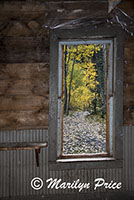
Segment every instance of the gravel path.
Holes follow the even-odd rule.
[[[75,112],[74,112],[72,116],[64,116],[63,123],[63,133],[64,131],[63,140],[63,150],[64,154],[68,154],[91,153],[100,153],[105,152],[106,136],[106,125],[102,123],[98,122],[89,122],[89,119],[85,117],[90,114],[87,112],[77,111]]]

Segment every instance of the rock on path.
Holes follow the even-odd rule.
[[[75,111],[72,116],[64,116],[63,123],[63,133],[64,131],[63,138],[63,153],[66,154],[75,154],[94,153],[100,153],[105,152],[106,140],[106,125],[100,122],[89,122],[88,118],[85,117],[90,114],[86,111],[87,112],[79,111]]]

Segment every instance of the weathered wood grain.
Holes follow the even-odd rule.
[[[0,146],[0,151],[16,150],[20,150],[31,149],[37,149],[44,148],[48,146],[48,143],[46,142],[41,142],[35,143],[31,142],[15,143],[11,142],[13,143],[7,142],[9,143],[1,143]]]
[[[26,15],[28,20],[28,16],[31,18],[34,14],[36,17],[38,13],[38,15],[44,14],[44,18],[47,13],[51,13],[56,17],[68,18],[72,17],[74,18],[78,17],[87,16],[87,15],[92,18],[95,17],[102,17],[107,15],[108,11],[108,1],[104,0],[87,1],[82,0],[82,1],[46,1],[42,2],[44,3],[38,2],[33,1],[31,5],[29,2],[18,3],[18,2],[14,3],[8,2],[1,5],[1,20],[7,20],[12,17],[14,19],[21,19]],[[82,2],[83,1],[84,1],[84,3]],[[101,10],[100,8],[101,6]],[[29,14],[30,12],[30,16]]]
[[[29,63],[23,64],[19,63],[15,64],[5,64],[1,63],[0,66],[0,129],[18,129],[44,127],[48,127],[49,97],[49,65],[46,63]]]
[[[130,47],[125,47],[124,51],[124,55],[126,60],[133,60],[134,58],[134,46],[128,46]]]
[[[45,1],[40,2],[42,1],[34,1],[31,3],[27,1],[20,1],[16,0],[12,1],[5,0],[7,1],[1,1],[0,5],[0,9],[1,8],[5,11],[15,12],[18,11],[22,11],[26,12],[25,11],[33,12],[37,11],[35,12],[44,11],[45,9],[45,4],[43,2]]]
[[[44,109],[48,110],[49,101],[48,98],[40,96],[34,96],[36,95],[30,96],[10,96],[4,95],[6,96],[0,96],[0,111],[9,111],[7,110],[12,111],[10,110],[15,111],[22,111],[20,110],[24,111]]]
[[[130,60],[126,60],[124,64],[124,76],[125,74],[126,73],[134,73],[134,60],[128,61]]]
[[[38,128],[48,128],[48,111],[44,110],[45,111],[1,111],[0,114],[0,129],[4,129],[8,130],[13,129],[28,129],[33,128],[31,129]]]
[[[38,62],[48,62],[49,60],[49,56],[48,52],[47,52],[43,49],[38,48],[34,50],[22,49],[17,48],[15,49],[0,49],[1,52],[2,50],[2,53],[0,55],[0,63],[25,63],[29,62],[33,63]]]
[[[13,96],[19,95],[28,96],[34,95],[39,96],[48,96],[49,89],[48,86],[48,82],[36,79],[28,80],[24,80],[9,79],[7,80],[0,80],[0,95],[2,95],[4,96],[5,94]]]
[[[126,83],[124,86],[124,100],[125,98],[124,102],[128,102],[129,100],[133,100],[134,98],[134,83]]]
[[[122,1],[118,6],[120,9],[128,15],[130,16],[134,16],[134,1],[132,0],[125,0],[127,1]]]
[[[44,15],[46,14],[45,10],[45,6],[44,2],[42,3],[38,1],[39,2],[33,1],[32,3],[24,1],[4,1],[2,2],[1,0],[0,7],[1,12],[0,15],[0,20],[4,20],[3,21],[11,19],[13,20],[15,19],[20,20],[24,19],[27,20],[31,19],[35,19],[36,16],[37,18],[41,15],[45,16]]]
[[[2,9],[2,5],[0,9],[1,10],[0,17],[0,21],[8,22],[11,18],[15,20],[20,20],[26,22],[28,22],[30,20],[34,20],[35,18],[42,21],[43,22],[44,17],[46,13],[46,11],[32,11],[34,12],[30,11],[32,12],[27,11],[26,13],[26,11],[20,12],[19,10],[15,12],[11,12],[10,10],[5,11]]]
[[[124,45],[125,47],[129,47],[134,46],[134,37],[129,34],[127,34],[125,40],[125,44]],[[131,26],[129,27],[130,31],[132,31],[134,34],[134,26]]]
[[[49,80],[49,67],[48,63],[25,63],[9,64],[5,64],[1,63],[0,66],[0,80],[8,80],[12,79],[14,80],[23,79],[27,79],[35,82],[35,84],[37,80],[39,81],[41,80],[45,82],[48,82]]]
[[[124,66],[124,89],[127,85],[128,84],[130,83],[131,85],[133,83],[134,85],[134,60],[128,60],[130,61],[125,61]]]
[[[134,125],[134,38],[129,35],[128,35],[125,42],[124,55],[125,60],[124,63],[124,104],[123,108],[124,118],[124,125]]]
[[[38,47],[41,48],[48,49],[49,47],[49,39],[46,37],[41,37],[37,36],[39,37],[0,37],[1,47],[5,48],[8,47],[10,49],[19,47],[17,48],[20,48],[25,49],[25,48],[29,49],[33,49]]]
[[[49,60],[49,51],[48,40],[41,38],[43,37],[36,39],[38,38],[31,38],[27,37],[23,38],[15,38],[3,37],[5,38],[0,38],[0,63],[29,63],[44,62],[48,62]]]
[[[40,31],[44,22],[57,18],[59,22],[75,19],[85,16],[96,19],[106,17],[108,10],[108,1],[101,0],[89,1],[63,1],[61,0],[57,2],[55,1],[33,1],[33,3],[22,1],[0,1],[0,21],[1,19],[0,29],[1,35],[5,36],[0,38],[0,112],[0,128],[14,129],[21,128],[48,127],[48,105],[49,101],[48,98],[49,88],[48,84],[49,80],[49,66],[45,63],[49,63],[49,37],[48,32],[43,28],[44,34],[43,38],[40,34]],[[124,122],[126,123],[134,124],[133,116],[134,92],[134,38],[129,36],[126,38],[124,56],[125,54],[124,77]],[[117,6],[130,16],[134,16],[133,7],[133,2],[130,0],[126,1],[123,1]],[[132,26],[131,28],[132,32],[134,30]]]
[[[130,72],[125,72],[124,79],[124,87],[126,87],[127,83],[134,83],[134,72],[132,72],[128,71]]]
[[[133,100],[132,105],[124,106],[124,125],[134,125],[134,102]]]
[[[81,17],[88,16],[88,18],[102,18],[107,16],[108,12],[108,2],[104,1],[90,1],[84,2],[84,3],[80,1],[79,2],[71,1],[68,2],[64,2],[64,4],[61,2],[50,2],[46,3],[46,7],[48,11],[48,17],[52,18],[52,19],[56,18],[63,19],[77,19]],[[101,10],[100,8],[101,6]]]

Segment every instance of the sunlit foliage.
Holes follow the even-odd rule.
[[[100,105],[99,105],[99,101],[102,97],[102,95],[99,89],[99,85],[102,84],[104,88],[104,82],[102,79],[103,83],[100,83],[100,77],[98,77],[98,73],[96,65],[96,59],[93,59],[98,53],[102,51],[104,45],[94,44],[87,45],[83,44],[85,45],[64,45],[63,53],[64,57],[64,61],[63,80],[63,88],[64,110],[64,114],[69,114],[69,110],[86,110],[90,111],[92,109],[97,109],[97,106],[102,106]],[[104,80],[104,72],[103,74],[103,78]],[[103,87],[103,91],[104,93],[104,89]],[[98,105],[97,104],[96,102],[98,102]]]

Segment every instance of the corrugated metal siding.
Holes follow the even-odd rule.
[[[28,150],[6,151],[1,151],[0,154],[0,197],[16,196],[33,195],[43,194],[43,193],[47,194],[47,192],[45,188],[42,190],[36,191],[31,188],[30,183],[33,177],[43,177],[45,181],[47,178],[48,173],[47,160],[47,148],[45,148],[40,151],[39,158],[40,165],[38,168],[36,165],[35,153],[34,150]],[[47,141],[48,134],[48,130],[26,130],[24,131],[1,131],[0,134],[0,142],[32,142],[40,142]]]
[[[2,156],[0,152],[0,197],[10,196],[9,195],[9,185],[10,181],[9,172],[10,168],[9,163],[9,152],[5,153],[7,152],[3,152]]]
[[[43,130],[28,130],[12,131],[0,131],[0,143],[9,142],[37,142],[42,141],[42,142],[47,140],[48,132],[49,131],[45,130],[41,129]]]
[[[56,171],[51,171],[50,173],[50,177],[62,179],[63,182],[72,182],[78,180],[76,179],[80,179],[80,182],[83,183],[91,183],[91,187],[87,190],[88,189],[83,189],[82,192],[89,192],[94,191],[94,180],[97,178],[104,178],[105,180],[105,181],[109,182],[112,180],[116,182],[120,182],[121,181],[122,173],[122,169],[120,168],[116,169],[94,169],[86,170],[88,169],[74,170]],[[49,191],[51,194],[72,193],[76,192],[75,188],[74,190],[66,189],[68,190],[57,190],[55,191],[54,189]],[[102,187],[101,187],[96,190],[98,192],[103,192],[107,190]]]
[[[64,190],[47,189],[47,185],[45,183],[46,179],[51,177],[54,178],[60,178],[64,181],[72,182],[75,180],[79,179],[83,182],[90,182],[93,184],[95,178],[101,177],[108,181],[114,180],[117,182],[121,182],[123,177],[124,190],[134,191],[134,159],[133,155],[134,149],[134,127],[124,127],[124,162],[123,169],[119,168],[115,169],[83,169],[79,170],[75,169],[76,170],[52,171],[48,170],[48,148],[41,149],[40,156],[40,164],[39,169],[36,165],[35,154],[34,150],[22,150],[14,151],[0,152],[0,197],[18,196],[39,195],[54,194],[73,193],[77,191],[68,189]],[[48,130],[26,130],[24,131],[0,131],[0,142],[28,142],[28,141],[32,142],[47,141],[48,139]],[[32,178],[37,177],[35,176],[41,177],[44,182],[44,186],[42,190],[36,191],[31,188],[30,183]],[[93,191],[93,186],[92,185],[91,188],[87,190],[82,191],[89,192]],[[100,192],[105,191],[102,187],[96,192]]]
[[[124,127],[124,166],[123,164],[124,172],[124,182],[125,190],[130,191],[134,191],[134,126],[129,126]]]

